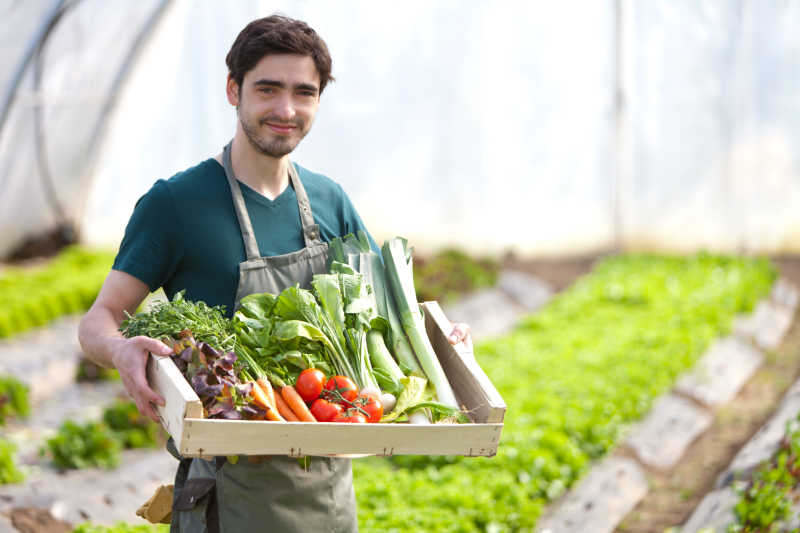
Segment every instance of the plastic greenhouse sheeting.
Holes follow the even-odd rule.
[[[355,1],[331,3],[296,2],[232,3],[230,9],[217,9],[213,3],[175,2],[144,54],[123,95],[99,163],[84,229],[86,236],[115,243],[136,199],[158,180],[218,153],[234,132],[235,113],[224,98],[225,56],[238,31],[252,18],[277,11],[308,21],[330,45],[336,81],[325,90],[314,128],[292,156],[296,161],[341,183],[376,238],[405,235],[420,249],[450,242],[491,251],[510,245],[557,250],[607,243],[610,235],[609,189],[611,47],[613,32],[611,4],[576,2],[556,6],[543,2],[410,2],[398,5]]]
[[[157,2],[82,1],[63,18],[62,45],[46,47],[45,90],[15,102],[16,122],[0,131],[0,191],[0,257],[21,235],[54,222],[38,179],[32,115],[35,102],[44,102],[46,146],[65,207],[78,218],[85,240],[117,246],[135,202],[154,183],[219,152],[235,130],[235,113],[225,100],[225,55],[239,30],[252,19],[277,11],[308,21],[330,45],[336,82],[326,88],[314,128],[293,155],[296,161],[341,183],[377,239],[400,234],[422,249],[454,244],[481,252],[575,253],[610,247],[766,251],[800,251],[800,79],[799,2],[656,0],[649,2],[625,1],[407,2],[402,5],[364,2],[239,1],[225,3],[173,0],[141,49],[94,151],[86,152],[86,141],[96,123],[97,102]]]
[[[86,192],[91,183],[91,156],[96,137],[105,123],[105,106],[115,94],[112,89],[140,32],[161,2],[150,0],[131,2],[124,0],[88,0],[63,2],[41,1],[0,2],[0,32],[3,52],[0,73],[3,94],[14,88],[0,136],[0,258],[26,237],[43,232],[65,221],[79,221],[85,205]],[[28,49],[35,48],[36,37],[43,29],[48,19],[60,6],[62,14],[38,52],[31,55],[24,71],[20,68]],[[16,72],[23,73],[14,86]]]
[[[626,196],[624,236],[631,247],[699,248],[761,252],[800,251],[800,48],[797,31],[800,26],[800,2],[701,2],[664,0],[655,2],[632,2],[628,13],[629,45],[624,48],[630,67],[626,84],[630,105],[629,129],[631,142],[624,154],[630,172],[622,186]]]

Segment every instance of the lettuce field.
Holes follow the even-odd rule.
[[[539,312],[524,319],[512,334],[476,345],[476,356],[508,405],[503,434],[496,458],[416,457],[359,460],[355,467],[361,531],[516,531],[532,529],[545,506],[575,482],[591,462],[611,450],[626,427],[646,413],[654,398],[671,387],[677,375],[688,368],[714,339],[729,332],[735,314],[748,312],[769,290],[776,274],[768,261],[699,254],[688,258],[632,256],[609,258]]]

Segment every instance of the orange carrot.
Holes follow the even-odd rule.
[[[274,391],[272,386],[268,379],[264,378],[260,378],[256,380],[256,381],[266,393],[271,405],[274,407],[276,406],[275,397]]]
[[[281,388],[281,395],[286,403],[300,420],[306,422],[317,422],[302,399],[293,386],[287,385]]]
[[[266,419],[272,421],[286,421],[280,414],[277,409],[274,402],[274,394],[272,394],[273,398],[270,402],[270,393],[273,391],[268,381],[264,380],[258,380],[253,384],[263,390],[262,391],[266,399],[270,404],[269,406],[270,408],[266,410]],[[264,389],[264,383],[268,388],[269,389]]]
[[[287,421],[299,421],[299,419],[293,412],[282,398],[280,394],[276,394],[275,397],[276,403],[276,407],[278,411],[283,417]]]
[[[272,408],[265,393],[261,387],[259,386],[257,382],[253,381],[249,383],[252,383],[251,393],[250,393],[254,400],[254,401],[258,406],[266,411],[271,410]]]

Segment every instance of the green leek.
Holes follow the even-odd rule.
[[[439,401],[447,405],[458,408],[458,403],[430,342],[428,338],[416,296],[414,285],[410,253],[407,248],[407,240],[397,237],[384,243],[382,250],[387,282],[395,299],[400,321],[420,364],[428,379],[434,386]]]

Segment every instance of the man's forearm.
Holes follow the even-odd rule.
[[[78,332],[79,341],[82,348],[87,357],[97,364],[107,368],[114,368],[113,355],[123,338],[119,329],[119,324],[114,317],[112,312],[108,309],[92,307],[86,314],[81,321]]]

